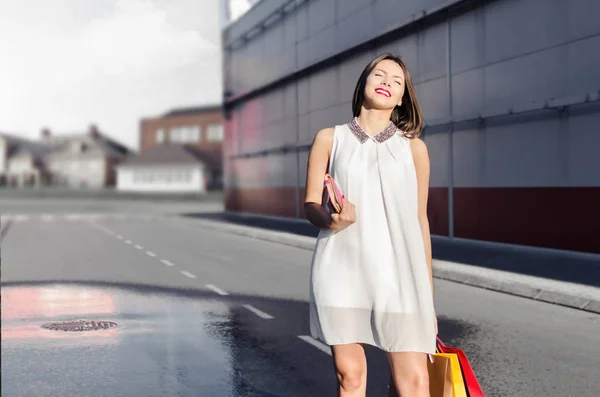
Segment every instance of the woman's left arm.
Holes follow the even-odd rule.
[[[427,206],[430,172],[430,164],[427,147],[424,141],[418,138],[411,139],[411,148],[416,171],[418,195],[418,217],[423,238],[425,249],[426,258],[429,274],[432,292],[433,295],[432,254],[430,231],[427,214]]]

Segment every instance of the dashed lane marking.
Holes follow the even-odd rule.
[[[244,307],[258,316],[264,319],[273,319],[274,317],[258,309],[251,305],[247,304],[246,304],[242,306]]]
[[[266,319],[270,319],[274,317],[257,309],[250,305],[245,305],[246,308],[254,313],[260,317]],[[229,295],[228,293],[217,287],[213,285],[206,285],[206,287],[212,290],[220,295]],[[125,239],[121,236],[108,229],[98,225],[94,225],[120,240]],[[187,277],[196,280],[197,276],[187,271],[180,271],[183,275]],[[160,261],[167,266],[173,267],[176,265],[171,262],[165,259],[161,259]],[[155,257],[158,255],[155,253],[150,251],[146,251],[146,254],[151,257]],[[134,247],[138,249],[138,250],[142,250],[144,247],[138,244],[134,244]],[[133,242],[130,240],[125,240],[125,244],[133,245]]]
[[[315,339],[310,336],[304,335],[300,335],[297,337],[323,352],[331,356],[332,355],[331,350],[329,346]]]
[[[216,286],[211,284],[207,284],[206,287],[207,288],[215,292],[220,295],[225,296],[230,294],[221,289]]]
[[[190,278],[195,279],[196,277],[195,275],[189,272],[185,271],[181,271],[182,274]]]

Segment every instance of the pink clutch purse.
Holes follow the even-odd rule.
[[[329,173],[325,174],[324,185],[327,195],[328,202],[332,210],[338,213],[342,212],[343,206],[343,202],[344,196],[339,189],[332,176]]]

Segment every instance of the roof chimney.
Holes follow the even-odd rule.
[[[88,128],[88,133],[91,137],[95,138],[99,137],[100,133],[98,127],[94,124],[90,124]]]
[[[50,129],[45,127],[46,128],[42,128],[41,133],[41,138],[44,139],[49,138],[51,135],[51,131]]]

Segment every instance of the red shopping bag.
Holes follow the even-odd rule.
[[[453,353],[457,355],[459,360],[460,365],[463,376],[466,389],[469,397],[484,397],[484,394],[477,380],[474,372],[463,350],[459,348],[446,346],[439,338],[437,338],[438,344],[438,350],[442,353]]]

